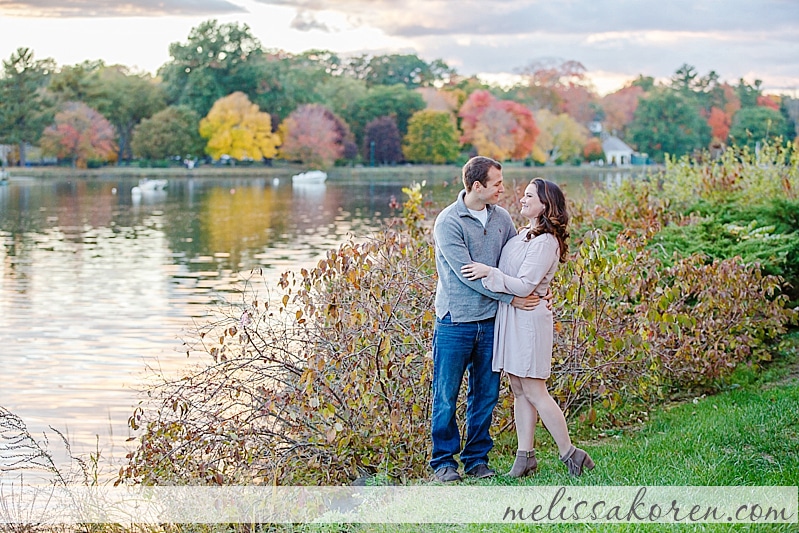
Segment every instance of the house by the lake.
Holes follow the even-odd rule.
[[[606,160],[606,164],[617,166],[627,166],[633,164],[633,156],[635,152],[630,146],[616,136],[608,136],[602,140],[602,146]]]

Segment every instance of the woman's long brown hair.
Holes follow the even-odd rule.
[[[568,246],[567,240],[570,234],[567,229],[569,218],[565,197],[561,190],[555,183],[536,177],[531,183],[536,185],[539,199],[544,206],[542,213],[538,216],[536,225],[528,231],[527,239],[546,233],[551,233],[557,239],[559,246],[559,260],[563,263],[567,262]]]

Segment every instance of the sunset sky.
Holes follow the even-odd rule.
[[[477,74],[489,81],[504,82],[526,65],[544,58],[581,61],[600,93],[612,92],[639,74],[668,79],[684,62],[696,67],[701,76],[714,69],[724,81],[736,83],[740,77],[751,83],[760,78],[766,91],[799,96],[799,0],[547,0],[464,0],[127,0],[0,0],[0,58],[7,59],[19,46],[32,48],[37,59],[52,58],[61,66],[99,58],[110,64],[121,64],[154,73],[169,59],[168,44],[187,41],[191,28],[208,19],[248,24],[265,48],[299,52],[315,48],[358,54],[415,53],[427,62],[440,58],[463,75]]]

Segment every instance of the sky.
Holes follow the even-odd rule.
[[[311,49],[326,49],[342,54],[415,54],[427,62],[440,58],[463,75],[477,75],[489,82],[507,84],[526,67],[537,62],[580,61],[599,94],[613,92],[641,74],[663,81],[684,64],[692,65],[703,77],[713,69],[722,80],[735,84],[743,77],[749,84],[761,79],[765,92],[788,94],[799,99],[799,0],[315,0],[0,0],[0,58],[6,61],[19,46],[33,49],[35,59],[54,58],[59,66],[99,59],[155,74],[160,66],[169,61],[169,43],[186,42],[192,28],[209,19],[247,24],[266,49],[281,49],[295,54]]]

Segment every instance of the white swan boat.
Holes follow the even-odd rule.
[[[145,179],[147,178],[139,180],[138,186],[134,186],[131,190],[131,194],[135,197],[139,197],[143,194],[156,194],[165,193],[165,189],[169,181],[165,179]]]
[[[168,183],[168,179],[141,179],[138,186],[142,192],[150,192],[161,191],[165,189]]]
[[[297,174],[292,177],[292,183],[297,184],[319,184],[324,183],[327,177],[326,173],[320,170],[313,170],[298,174]]]

